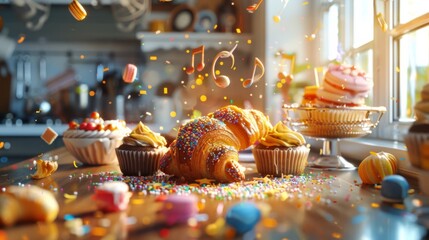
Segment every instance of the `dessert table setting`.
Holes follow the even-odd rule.
[[[0,169],[0,239],[404,239],[421,239],[427,237],[429,200],[422,180],[399,175],[399,161],[392,153],[371,151],[363,161],[345,160],[338,149],[338,141],[345,138],[360,138],[368,135],[375,129],[386,111],[385,107],[364,106],[364,101],[373,84],[355,66],[330,65],[321,86],[313,87],[314,98],[306,97],[303,103],[283,106],[284,120],[273,124],[264,113],[258,110],[230,105],[223,106],[208,114],[184,121],[177,130],[175,137],[167,142],[164,136],[140,122],[131,130],[123,120],[104,120],[97,111],[79,122],[71,121],[61,137],[66,146]],[[426,120],[422,113],[418,120],[406,140],[413,166],[422,169],[426,168],[424,148],[428,135],[417,131]],[[319,153],[307,143],[306,136],[323,141],[323,150]],[[51,128],[40,136],[50,145],[58,135]]]

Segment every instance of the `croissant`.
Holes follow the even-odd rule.
[[[229,105],[221,108],[217,110],[212,113],[208,114],[209,117],[215,118],[225,123],[228,127],[240,141],[240,145],[239,150],[245,149],[252,145],[258,140],[262,138],[267,136],[269,131],[273,128],[267,117],[261,112],[257,110],[251,109],[242,109],[238,107],[233,105]]]
[[[172,142],[167,153],[163,157],[160,162],[160,169],[165,173],[177,176],[183,176],[186,180],[191,181],[205,178],[217,180],[219,182],[235,182],[244,180],[244,170],[238,162],[238,150],[240,142],[230,129],[222,122],[216,119],[205,116],[193,120],[180,127],[178,134],[177,139]]]

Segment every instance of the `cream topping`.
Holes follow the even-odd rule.
[[[270,132],[269,132],[267,137],[263,138],[260,140],[260,144],[269,147],[275,146],[292,147],[304,145],[306,142],[303,136],[299,133],[292,130],[285,125],[281,122],[278,122]]]
[[[166,139],[158,133],[153,132],[149,127],[145,125],[141,122],[139,122],[139,124],[131,131],[130,135],[124,138],[123,140],[125,144],[133,146],[142,146],[161,147],[165,147],[167,144]]]

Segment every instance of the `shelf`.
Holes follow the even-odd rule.
[[[184,33],[170,32],[157,34],[152,32],[137,32],[137,37],[141,42],[141,48],[143,52],[150,52],[158,50],[162,50],[177,49],[181,50],[195,48],[201,45],[204,45],[206,49],[229,49],[234,42],[239,42],[239,48],[243,51],[250,51],[251,47],[251,34],[218,33],[198,33],[188,32]]]

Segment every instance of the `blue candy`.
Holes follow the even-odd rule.
[[[389,175],[384,178],[381,185],[381,195],[384,201],[393,202],[401,202],[408,196],[409,184],[405,178],[399,175]]]
[[[228,211],[226,215],[226,223],[235,229],[237,233],[242,234],[247,232],[253,229],[256,224],[260,221],[261,217],[261,213],[259,209],[254,205],[256,204],[246,202],[242,202],[231,207]]]

